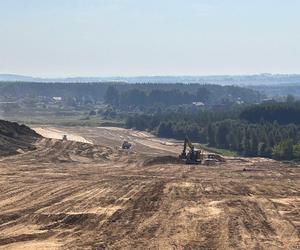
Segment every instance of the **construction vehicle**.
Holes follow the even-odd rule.
[[[132,145],[127,141],[124,141],[122,145],[122,149],[130,149]]]
[[[203,151],[199,150],[195,150],[194,146],[188,138],[185,138],[184,143],[183,152],[179,155],[179,159],[183,160],[186,164],[199,164],[203,163],[205,165],[209,166],[214,165],[218,162],[225,162],[225,159],[220,155],[212,153],[204,153]],[[187,153],[187,147],[189,147],[189,151]]]
[[[215,165],[217,161],[216,155],[214,154],[210,154],[212,153],[208,154],[207,153],[206,158],[203,163],[203,164],[208,166]]]
[[[201,150],[195,150],[194,146],[188,138],[186,137],[184,141],[184,147],[182,153],[179,155],[179,159],[183,160],[187,164],[201,164],[202,160],[202,157]],[[187,147],[189,147],[189,151],[187,153]]]
[[[209,166],[214,165],[218,162],[225,162],[225,159],[220,155],[213,153],[209,153],[204,155],[203,154],[204,163],[203,161],[204,165],[205,165]]]

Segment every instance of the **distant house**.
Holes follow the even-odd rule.
[[[53,100],[57,102],[58,102],[62,101],[62,97],[52,97]]]
[[[266,98],[268,99],[263,99],[262,102],[263,104],[274,103],[277,101],[271,98]]]
[[[204,106],[206,105],[202,102],[193,102],[192,104],[195,106]]]

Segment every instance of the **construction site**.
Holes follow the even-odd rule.
[[[34,147],[0,158],[0,249],[295,249],[300,249],[300,168],[269,159],[257,158],[225,157],[197,150],[187,138],[185,142],[158,138],[150,134],[121,128],[53,127],[44,127],[33,128],[39,136],[31,143]]]

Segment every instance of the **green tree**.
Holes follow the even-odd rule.
[[[254,156],[256,156],[258,151],[258,144],[259,144],[257,135],[256,131],[252,131],[251,134],[251,141],[250,139],[251,147],[251,154]]]
[[[209,146],[215,146],[216,144],[216,138],[215,127],[210,123],[207,130],[208,140]]]
[[[242,149],[244,156],[251,156],[251,149],[250,134],[247,128],[246,130],[245,128],[243,137],[242,142]]]
[[[229,148],[232,150],[238,150],[239,146],[237,145],[239,144],[237,134],[233,131],[231,131],[228,136]]]
[[[223,122],[218,126],[216,134],[216,140],[218,147],[226,149],[230,146],[229,145],[227,139],[227,134],[228,136],[229,129],[226,123],[224,122]]]
[[[173,136],[173,133],[172,126],[171,122],[165,123],[166,122],[162,122],[162,124],[161,122],[158,128],[158,134],[159,136],[169,138]]]
[[[300,144],[297,144],[293,146],[293,158],[294,158],[299,160],[300,158]]]
[[[292,159],[293,157],[293,141],[290,139],[286,139],[288,140],[285,140],[274,146],[272,154],[275,159],[288,160]]]
[[[115,86],[109,86],[107,89],[107,90],[104,97],[105,103],[115,106],[118,106],[119,104],[119,93]]]
[[[198,88],[196,96],[196,101],[201,101],[199,102],[207,103],[209,100],[211,96],[211,92],[206,88],[205,87],[202,87]]]

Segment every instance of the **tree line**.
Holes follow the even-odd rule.
[[[287,140],[291,141],[293,145],[297,145],[300,141],[300,127],[294,124],[284,125],[280,125],[276,122],[270,123],[266,122],[255,124],[251,124],[238,120],[226,120],[209,124],[207,128],[207,132],[208,144],[211,146],[236,151],[245,156],[255,156],[270,157],[282,159],[292,159],[292,155],[278,154],[282,147],[286,146],[283,142]]]
[[[164,112],[159,114],[145,115],[147,114],[129,116],[126,121],[126,127],[150,131],[161,137],[180,139],[184,139],[186,136],[195,142],[206,144],[211,147],[226,149],[234,151],[244,156],[254,157],[255,156],[266,157],[285,160],[300,159],[300,125],[296,124],[298,117],[293,116],[289,117],[287,121],[293,121],[292,123],[286,124],[281,124],[275,120],[268,120],[269,114],[267,113],[258,118],[256,123],[252,123],[245,120],[245,113],[252,109],[257,110],[260,108],[264,110],[265,105],[256,105],[242,111],[234,109],[225,112],[199,111],[196,113],[186,111]],[[284,106],[284,109],[288,114],[295,112],[285,108],[289,107],[294,110],[296,103],[286,103],[284,104],[274,104],[274,108],[270,106],[270,112]]]
[[[204,85],[188,84],[181,84],[183,85],[174,84],[172,89],[170,86],[161,85],[156,85],[154,89],[152,85],[140,87],[140,85],[135,85],[125,90],[115,86],[109,86],[104,97],[106,103],[116,107],[124,109],[130,106],[139,107],[144,107],[156,105],[170,106],[173,105],[191,104],[194,102],[201,102],[208,105],[227,104],[239,102],[242,103],[259,103],[263,96],[257,92],[249,89],[233,86]]]
[[[167,105],[174,104],[172,98],[179,100],[174,103],[190,103],[194,101],[206,102],[209,104],[223,103],[224,99],[233,100],[242,100],[247,103],[255,103],[260,101],[263,97],[259,92],[251,89],[233,86],[224,86],[209,84],[184,84],[174,83],[166,84],[140,83],[132,84],[127,83],[103,82],[79,83],[54,83],[24,82],[0,82],[0,97],[7,97],[22,98],[29,96],[48,97],[59,96],[65,98],[74,98],[81,99],[84,97],[95,102],[101,102],[105,101],[110,104],[137,105],[150,105],[150,103],[164,103]],[[145,96],[148,101],[145,102]]]
[[[300,124],[300,101],[287,100],[287,102],[279,103],[271,103],[251,106],[246,109],[241,113],[240,118],[245,120],[251,123],[258,123],[262,121],[271,122],[276,121],[280,124],[289,124],[291,123]]]

